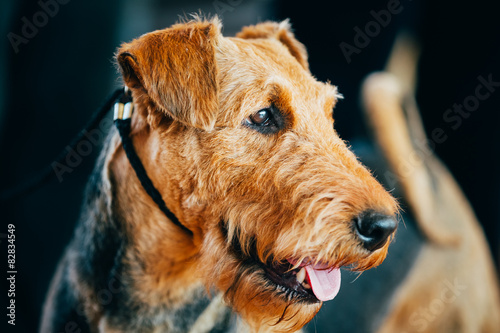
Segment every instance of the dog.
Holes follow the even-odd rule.
[[[407,33],[402,33],[396,39],[385,70],[368,75],[362,86],[362,100],[368,125],[372,130],[372,138],[352,140],[351,144],[358,157],[367,165],[401,205],[400,218],[405,224],[398,229],[391,250],[383,265],[356,278],[356,283],[345,284],[334,302],[326,302],[313,322],[305,327],[307,332],[392,333],[500,333],[500,291],[494,263],[483,232],[471,206],[450,172],[434,153],[433,148],[442,142],[433,130],[430,137],[426,135],[415,97],[419,49],[414,39]],[[349,274],[343,274],[343,280],[349,279]]]
[[[219,19],[196,19],[149,33],[119,47],[116,57],[125,85],[130,89],[134,107],[131,119],[130,137],[137,155],[165,205],[180,223],[175,223],[163,212],[141,184],[116,130],[110,133],[88,185],[81,215],[75,234],[62,259],[49,289],[41,325],[43,332],[297,332],[313,318],[324,302],[334,298],[340,287],[340,268],[361,272],[383,263],[397,226],[398,203],[361,163],[335,131],[333,109],[341,96],[334,85],[317,81],[309,70],[306,48],[294,36],[287,21],[279,23],[268,22],[246,27],[233,38],[223,37]]]
[[[394,181],[390,187],[396,187],[411,219],[404,219],[408,225],[407,232],[415,235],[421,240],[410,246],[400,245],[398,250],[404,253],[415,252],[404,277],[391,286],[391,290],[385,296],[387,303],[380,318],[372,323],[372,332],[388,333],[393,332],[437,332],[470,333],[474,332],[491,333],[500,332],[500,293],[498,275],[482,228],[469,202],[450,172],[433,152],[432,148],[441,142],[442,137],[436,137],[436,130],[430,131],[432,137],[427,137],[415,98],[419,49],[412,38],[403,34],[397,38],[385,71],[371,74],[364,82],[362,93],[367,117],[374,130],[375,140],[380,146],[383,158],[387,161],[387,167],[377,168]],[[400,264],[391,269],[393,273],[403,271]]]

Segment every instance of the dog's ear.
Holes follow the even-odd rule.
[[[149,33],[121,46],[117,54],[117,61],[121,70],[125,83],[130,89],[141,90],[146,93],[158,109],[175,119],[187,125],[208,130],[212,129],[215,123],[218,107],[218,70],[215,57],[215,52],[221,33],[221,24],[216,18],[210,21],[197,21],[175,25],[170,28]]]
[[[278,40],[286,46],[290,52],[305,69],[309,71],[308,56],[305,46],[295,38],[288,20],[286,20],[279,23],[275,22],[265,22],[255,25],[244,27],[235,37],[246,39],[273,38]]]

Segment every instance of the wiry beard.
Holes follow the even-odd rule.
[[[280,230],[278,234],[266,233],[267,231],[254,235],[242,232],[236,223],[218,222],[206,231],[200,260],[203,274],[206,274],[207,288],[215,287],[223,292],[225,301],[253,327],[265,331],[264,327],[277,332],[292,332],[299,329],[309,322],[321,308],[322,302],[299,295],[272,282],[266,274],[265,266],[270,264],[284,262],[291,258],[299,262],[312,259],[336,268],[342,267],[357,271],[362,271],[379,265],[385,258],[389,242],[382,248],[373,254],[365,250],[353,240],[352,231],[341,224],[331,232],[332,237],[319,237],[319,233],[312,237],[311,233],[299,232],[294,228]]]
[[[206,235],[200,260],[203,266],[202,272],[206,274],[207,288],[213,284],[224,293],[224,300],[251,325],[256,331],[270,329],[274,332],[292,332],[298,330],[306,324],[314,317],[321,307],[322,302],[305,302],[299,298],[293,297],[288,290],[275,285],[267,278],[264,270],[257,260],[250,255],[244,254],[239,247],[227,241],[223,228],[218,226],[209,231]]]

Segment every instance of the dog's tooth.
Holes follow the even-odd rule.
[[[303,282],[302,285],[305,289],[311,289],[311,287],[307,282]]]
[[[303,267],[297,272],[296,276],[297,280],[299,283],[300,285],[303,281],[304,282],[306,276],[306,272],[304,268]]]

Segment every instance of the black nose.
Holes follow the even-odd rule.
[[[397,223],[394,217],[372,212],[362,214],[355,219],[356,231],[364,246],[367,250],[374,251],[382,247],[387,241],[389,237],[396,229]]]

